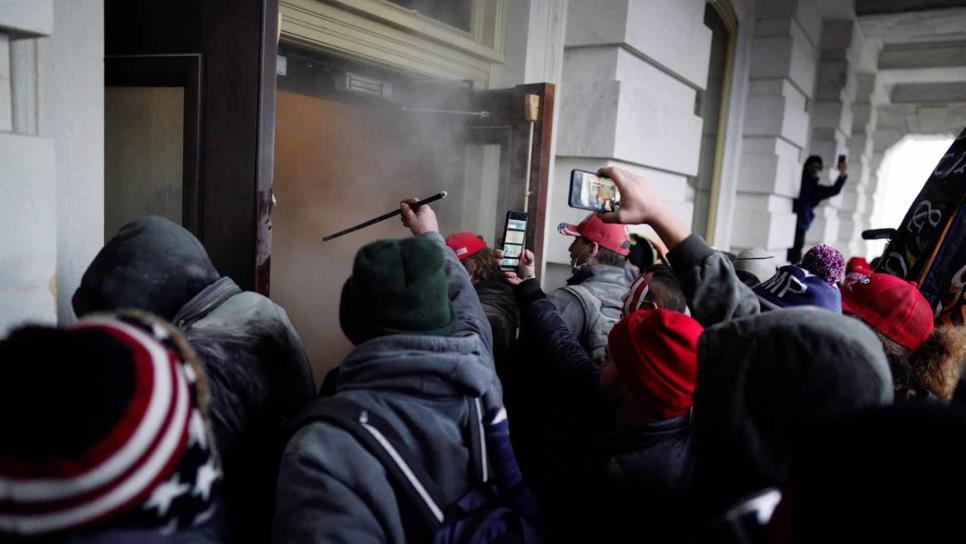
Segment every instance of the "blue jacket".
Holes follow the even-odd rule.
[[[847,179],[847,175],[840,175],[832,186],[820,185],[818,177],[810,177],[803,173],[799,196],[794,202],[793,210],[797,215],[797,228],[807,231],[814,219],[814,209],[824,200],[839,195]]]
[[[344,396],[384,418],[420,460],[428,473],[438,485],[447,502],[455,502],[471,487],[467,435],[471,397],[482,397],[485,414],[502,407],[502,390],[494,368],[490,327],[465,270],[437,233],[424,235],[438,244],[445,254],[450,298],[458,319],[453,335],[448,337],[403,334],[379,337],[358,345],[341,364],[335,396]],[[406,542],[395,494],[380,463],[346,432],[325,422],[313,422],[295,433],[283,454],[277,490],[277,503],[273,534],[274,542],[343,542],[347,543]]]

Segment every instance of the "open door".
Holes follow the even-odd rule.
[[[350,274],[354,255],[361,246],[378,239],[401,238],[409,234],[397,220],[387,221],[326,243],[322,237],[394,209],[402,198],[422,198],[446,189],[448,198],[433,205],[444,234],[467,230],[481,235],[491,247],[498,243],[506,211],[527,209],[530,215],[528,246],[541,254],[546,206],[553,89],[551,84],[526,85],[509,89],[477,91],[462,82],[433,80],[282,46],[277,93],[275,165],[273,191],[277,203],[271,214],[271,297],[287,310],[306,345],[318,379],[342,360],[351,347],[341,332],[337,316],[342,286]],[[526,198],[528,170],[530,196]]]

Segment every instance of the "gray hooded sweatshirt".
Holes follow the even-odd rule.
[[[439,487],[447,503],[455,502],[470,489],[468,435],[471,398],[482,398],[485,412],[502,407],[502,395],[492,356],[490,327],[465,270],[437,233],[423,235],[437,243],[444,252],[450,298],[457,317],[455,332],[449,337],[402,334],[376,338],[358,345],[342,363],[335,395],[347,398],[384,418],[418,459]],[[273,539],[279,543],[314,542],[374,543],[406,541],[395,495],[381,464],[348,433],[325,422],[313,422],[295,433],[283,455],[279,477]]]

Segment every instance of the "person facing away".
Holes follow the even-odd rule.
[[[934,311],[914,283],[889,274],[853,272],[845,280],[842,287],[842,303],[844,312],[863,321],[876,333],[889,360],[896,389],[896,402],[937,399],[947,401],[953,397],[966,357],[966,328],[948,325],[934,326]]]
[[[791,264],[797,264],[801,258],[807,232],[814,218],[814,210],[822,201],[835,196],[840,193],[847,179],[847,163],[841,162],[836,166],[840,174],[832,186],[828,186],[820,184],[820,178],[823,167],[823,162],[821,156],[813,155],[808,157],[803,167],[799,197],[794,201],[793,210],[797,216],[794,246],[788,250],[787,259]]]
[[[218,449],[224,464],[226,509],[234,538],[265,540],[269,537],[278,459],[284,446],[283,430],[286,423],[316,396],[314,381],[305,350],[284,310],[260,294],[242,291],[230,278],[219,275],[202,244],[189,231],[162,217],[150,216],[129,223],[104,245],[84,274],[71,302],[78,316],[130,307],[156,314],[180,328],[206,365],[212,399],[210,412]]]
[[[595,360],[604,360],[607,335],[614,324],[620,318],[621,300],[630,285],[624,270],[625,261],[630,251],[630,242],[626,228],[622,225],[605,224],[594,214],[590,214],[578,225],[561,224],[558,228],[560,234],[575,237],[569,248],[573,275],[567,282],[567,286],[557,289],[550,297],[560,312],[561,317],[587,353]]]
[[[487,247],[483,239],[474,233],[460,232],[446,237],[446,244],[456,255],[467,271],[491,327],[493,338],[493,350],[497,368],[501,372],[511,347],[516,339],[519,322],[519,317],[512,289],[503,279],[503,273],[493,250]]]
[[[630,313],[615,324],[608,336],[607,360],[600,366],[580,346],[557,310],[541,289],[533,269],[533,254],[526,250],[517,273],[507,273],[520,306],[522,328],[521,341],[525,343],[533,388],[540,400],[519,408],[531,413],[510,412],[515,419],[544,418],[541,434],[518,435],[517,446],[531,456],[529,477],[536,479],[548,508],[554,513],[556,534],[569,540],[596,539],[609,542],[635,538],[636,531],[626,531],[630,525],[646,525],[649,536],[660,542],[686,499],[690,465],[689,411],[697,372],[697,341],[703,327],[684,313],[683,296],[658,266],[635,282],[636,289],[624,302]],[[648,285],[647,278],[657,279]]]
[[[26,326],[13,330],[6,339],[0,339],[0,424],[5,432],[0,444],[0,542],[35,542],[70,544],[157,544],[183,542],[215,544],[230,542],[221,501],[221,464],[209,429],[207,379],[204,366],[180,331],[159,319],[143,312],[92,315],[64,328]]]
[[[351,275],[344,285],[339,310],[341,328],[355,347],[341,364],[334,395],[318,402],[346,401],[366,409],[389,424],[436,485],[448,505],[471,489],[468,427],[476,401],[481,403],[486,414],[502,409],[502,391],[493,366],[491,329],[465,269],[440,235],[436,217],[431,207],[409,208],[413,200],[401,203],[403,220],[414,236],[407,239],[377,241],[361,248],[356,256]],[[393,543],[406,542],[406,525],[392,485],[378,460],[347,432],[327,421],[309,421],[293,435],[283,454],[278,484],[273,540],[280,543],[297,542]]]

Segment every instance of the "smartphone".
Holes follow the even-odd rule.
[[[503,257],[500,263],[500,268],[505,271],[516,271],[519,264],[521,256],[524,250],[527,229],[528,217],[525,212],[507,211],[503,240]]]
[[[846,162],[846,155],[843,154],[838,156],[838,160],[837,164],[841,164]]]
[[[616,186],[610,178],[600,176],[592,172],[574,169],[571,173],[571,180],[569,198],[569,206],[575,208],[596,211],[615,211],[619,205],[620,195]]]

